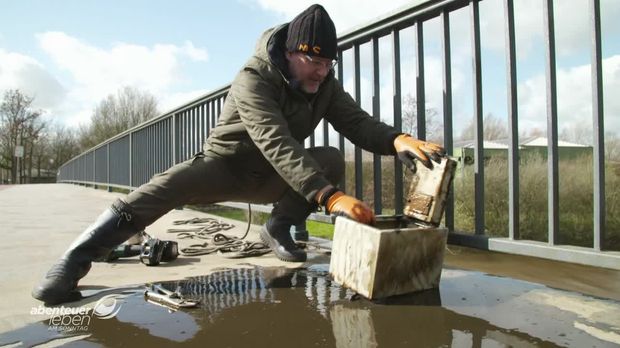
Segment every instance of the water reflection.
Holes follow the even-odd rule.
[[[373,306],[362,306],[352,303],[334,305],[330,310],[333,331],[337,348],[394,347],[475,347],[488,346],[484,342],[493,346],[540,347],[556,347],[553,343],[533,337],[521,332],[500,328],[484,320],[470,317],[448,310],[440,310],[436,307],[421,305],[412,310],[411,305]]]
[[[203,276],[195,277],[179,281],[161,283],[164,287],[170,290],[178,289],[188,297],[201,300],[201,307],[212,317],[227,309],[255,302],[278,303],[291,301],[293,297],[303,293],[305,299],[299,299],[324,317],[328,318],[328,307],[330,303],[353,296],[354,292],[346,289],[333,282],[327,275],[327,271],[322,269],[307,270],[280,268],[246,268],[242,269],[228,269]]]
[[[309,269],[261,268],[226,269],[207,275],[161,284],[170,290],[178,289],[187,297],[201,300],[201,308],[172,312],[164,308],[147,303],[139,291],[125,298],[118,315],[108,320],[93,319],[88,330],[89,337],[80,337],[71,346],[129,346],[133,347],[208,346],[246,347],[250,346],[289,347],[427,347],[452,346],[477,347],[484,346],[553,347],[557,344],[569,346],[604,346],[605,342],[576,334],[570,337],[531,336],[527,328],[520,323],[504,324],[516,312],[523,316],[522,305],[510,302],[539,285],[507,280],[470,272],[450,273],[442,279],[442,288],[373,302],[363,299],[351,300],[355,294],[333,282],[327,273],[327,266]],[[21,341],[25,347],[68,337],[72,334],[51,331],[45,321],[0,336],[0,345]],[[538,318],[544,326],[546,312],[528,309],[530,318]],[[493,289],[500,289],[504,297],[495,294]],[[498,307],[502,311],[491,315]],[[572,329],[568,322],[565,329]]]

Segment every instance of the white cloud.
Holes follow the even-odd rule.
[[[592,101],[590,65],[584,65],[568,69],[558,69],[557,75],[558,120],[560,131],[564,128],[592,127]],[[538,75],[522,83],[519,87],[519,105],[520,129],[525,130],[537,128],[546,130],[546,84],[544,75]],[[620,95],[620,54],[603,60],[603,79],[605,126],[606,130],[616,133],[620,130],[620,100],[614,96]]]
[[[187,99],[205,92],[199,91],[179,93],[173,91],[175,84],[185,82],[180,68],[183,59],[200,62],[208,61],[208,55],[205,49],[196,47],[191,41],[185,41],[182,46],[167,44],[157,44],[150,47],[125,43],[117,43],[106,49],[98,47],[61,32],[47,32],[36,35],[40,46],[49,56],[54,64],[50,69],[31,57],[22,54],[0,50],[0,91],[17,87],[35,98],[34,106],[46,110],[49,118],[57,118],[70,125],[88,124],[93,108],[101,100],[124,86],[132,86],[153,93],[161,102],[160,109],[164,110],[187,101]],[[58,69],[67,73],[56,76],[50,72]]]
[[[86,97],[96,97],[104,96],[115,91],[122,85],[138,86],[143,89],[158,93],[165,90],[173,83],[178,82],[179,70],[179,55],[185,55],[194,60],[203,61],[207,59],[207,54],[205,50],[196,48],[191,42],[187,41],[183,47],[167,44],[157,44],[152,47],[123,43],[117,43],[107,50],[89,44],[61,32],[48,32],[37,35],[40,45],[59,67],[69,72]]]
[[[97,103],[108,95],[114,93],[124,86],[132,86],[154,94],[160,101],[160,110],[167,110],[205,93],[205,91],[178,92],[174,90],[175,84],[184,83],[181,67],[183,60],[202,62],[209,60],[205,49],[196,47],[191,41],[185,41],[182,46],[167,44],[156,44],[151,47],[125,43],[115,43],[109,48],[101,48],[61,32],[46,32],[36,35],[40,46],[49,56],[54,64],[48,68],[35,59],[25,55],[0,49],[0,92],[16,88],[35,98],[33,106],[45,110],[48,117],[73,126],[88,123],[93,110]],[[56,75],[51,72],[56,70]]]
[[[10,89],[18,89],[30,96],[34,97],[33,107],[43,109],[47,109],[63,101],[66,95],[66,90],[54,76],[47,72],[41,63],[31,57],[17,53],[9,52],[0,49],[0,91],[3,92]]]
[[[535,40],[542,40],[543,26],[543,13],[542,2],[539,0],[520,0],[514,2],[515,30],[515,35],[517,51],[520,57],[526,57],[532,50]],[[503,53],[505,49],[505,34],[504,1],[492,0],[488,0],[480,2],[480,10],[481,44],[485,47]],[[467,30],[457,30],[456,33],[461,33],[465,32],[470,36],[469,21],[468,15],[465,20],[456,24],[462,27],[468,26]],[[565,2],[570,2],[575,0],[565,0]]]
[[[329,13],[336,26],[338,33],[342,33],[369,22],[388,13],[407,5],[411,5],[418,2],[410,0],[391,0],[381,1],[379,10],[377,1],[365,0],[327,0],[323,1],[309,0],[292,1],[286,0],[256,0],[262,8],[281,14],[284,20],[290,20],[299,13],[314,3],[320,3]]]
[[[546,129],[546,97],[545,92],[546,88],[544,75],[539,75],[525,81],[518,86],[519,109],[519,126],[520,130],[527,131],[535,129]]]
[[[590,40],[590,15],[589,0],[563,0],[554,2],[554,26],[556,38],[556,50],[559,55],[570,55],[585,49],[589,50]],[[531,53],[535,43],[542,43],[543,37],[545,33],[544,20],[543,2],[539,0],[520,0],[514,2],[516,44],[519,57],[524,58]],[[481,32],[483,37],[481,41],[484,46],[503,53],[505,45],[504,21],[504,1],[494,0],[487,0],[480,3],[481,17]],[[616,23],[617,19],[620,14],[620,1],[614,0],[601,0],[601,15],[603,42],[607,40],[615,40],[620,32],[620,27]]]
[[[181,92],[169,93],[163,97],[159,102],[159,110],[162,112],[167,112],[193,100],[209,92],[210,91],[204,89],[185,92]]]
[[[191,41],[187,40],[184,44],[182,52],[183,51],[190,58],[195,61],[201,61],[206,62],[208,59],[208,55],[206,50],[204,49],[198,48],[197,49]]]
[[[589,49],[590,37],[589,0],[563,0],[554,2],[556,46],[559,55],[568,55],[585,48]],[[327,10],[336,24],[339,34],[368,23],[373,20],[413,5],[419,1],[396,0],[382,1],[378,10],[376,1],[364,0],[359,1],[349,0],[339,1],[335,0],[319,1]],[[536,43],[542,43],[544,33],[543,4],[540,0],[520,0],[514,2],[517,49],[520,58],[525,58],[532,53]],[[500,0],[485,0],[480,3],[482,46],[503,54],[505,49],[504,18],[504,2]],[[452,40],[455,52],[469,52],[470,30],[470,17],[468,7],[451,14]],[[620,14],[620,0],[601,0],[601,14],[603,41],[614,40],[620,33],[620,28],[617,24],[617,19]],[[264,8],[282,15],[283,20],[289,20],[316,1],[255,0]],[[436,25],[426,27],[434,32],[440,28]]]

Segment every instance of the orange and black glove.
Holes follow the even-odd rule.
[[[418,160],[429,169],[433,167],[431,159],[438,163],[441,161],[441,157],[445,157],[446,153],[445,149],[439,145],[432,143],[416,139],[407,134],[401,134],[395,138],[394,143],[395,149],[400,160],[409,168],[414,171],[416,170],[414,159]]]
[[[375,221],[375,214],[365,203],[351,196],[346,195],[341,191],[333,187],[322,193],[318,199],[319,204],[325,207],[327,213],[347,217],[361,223],[372,225]]]

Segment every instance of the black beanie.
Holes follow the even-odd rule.
[[[289,24],[286,45],[286,49],[291,52],[301,51],[309,55],[322,57],[332,59],[336,59],[337,55],[337,38],[335,26],[326,10],[320,5],[314,4],[295,17]]]

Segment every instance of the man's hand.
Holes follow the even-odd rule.
[[[415,171],[416,167],[412,159],[417,159],[428,168],[432,169],[432,164],[431,159],[438,163],[441,161],[441,157],[445,157],[446,153],[445,149],[439,145],[432,143],[416,139],[407,134],[402,134],[394,139],[394,146],[398,156],[405,165],[412,170]]]
[[[317,195],[317,200],[320,204],[325,206],[326,212],[335,215],[344,216],[362,223],[372,225],[375,221],[375,214],[365,203],[351,196],[346,195],[342,192],[330,185],[322,190]]]

